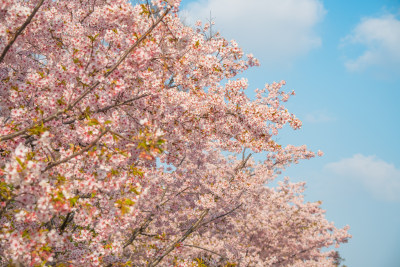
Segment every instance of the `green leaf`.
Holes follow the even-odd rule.
[[[99,33],[94,36],[88,36],[90,35],[86,36],[92,41],[90,42],[94,43],[96,39],[99,35]]]
[[[22,237],[25,238],[30,239],[30,235],[28,230],[26,229],[25,229],[22,234]]]
[[[66,103],[63,99],[63,98],[59,99],[58,98],[57,103],[60,105],[65,105]]]
[[[94,118],[92,118],[87,124],[89,125],[87,126],[99,125],[100,124],[98,120]]]
[[[78,195],[74,197],[69,199],[71,205],[73,208],[76,204],[79,198],[79,195]]]
[[[26,164],[23,162],[22,161],[20,158],[16,156],[15,158],[21,167],[22,169],[26,169]]]
[[[43,123],[42,121],[40,124],[37,124],[32,128],[27,131],[32,135],[36,135],[39,136],[46,131],[49,130],[49,127],[45,127]]]
[[[124,201],[126,205],[131,206],[135,204],[135,202],[130,199],[125,199],[125,201]]]
[[[46,245],[47,246],[42,247],[41,250],[46,251],[51,251],[52,250],[51,247],[50,247]]]
[[[118,141],[119,139],[119,137],[117,135],[113,134],[112,135],[114,141]]]

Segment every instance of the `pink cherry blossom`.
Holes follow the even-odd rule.
[[[304,183],[291,183],[288,178],[274,186],[272,182],[290,165],[315,156],[307,147],[279,144],[275,137],[286,124],[297,130],[303,123],[282,104],[295,93],[283,91],[284,82],[267,84],[257,91],[254,101],[247,96],[248,80],[234,77],[251,67],[260,64],[252,54],[245,56],[236,41],[229,42],[219,35],[208,36],[206,24],[197,23],[195,29],[184,25],[178,16],[179,0],[154,0],[132,5],[130,1],[52,0],[19,1],[1,0],[0,6],[0,265],[48,266],[335,266],[340,258],[332,247],[346,242],[350,237],[347,226],[339,230],[326,219],[320,202],[312,203],[304,201]],[[254,153],[264,155],[262,160],[255,160]]]

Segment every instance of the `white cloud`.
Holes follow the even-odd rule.
[[[189,21],[193,22],[199,19],[205,22],[210,16],[210,12],[216,23],[215,28],[227,39],[235,39],[246,53],[252,53],[261,60],[261,64],[272,66],[275,64],[288,65],[298,56],[306,53],[311,49],[321,45],[321,39],[315,32],[314,28],[323,17],[325,13],[322,3],[318,0],[198,0],[189,4],[183,12],[183,17],[187,17]]]
[[[355,179],[361,182],[372,194],[378,198],[390,201],[400,201],[400,170],[396,168],[393,164],[388,163],[374,156],[365,156],[361,154],[357,154],[350,158],[343,159],[337,162],[327,164],[324,168],[335,173],[343,177],[347,177],[351,179]]]
[[[384,66],[389,68],[400,67],[400,21],[393,15],[386,15],[378,18],[365,18],[356,26],[352,33],[342,40],[342,44],[346,46],[353,44],[357,45],[361,45],[365,47],[365,51],[358,57],[354,59],[345,61],[346,68],[351,71],[360,71],[369,66]]]

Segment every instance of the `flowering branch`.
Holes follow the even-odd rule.
[[[163,258],[169,254],[172,251],[192,233],[198,229],[205,216],[209,213],[209,209],[205,209],[202,213],[197,221],[186,231],[184,235],[167,247],[167,248],[164,253],[163,253],[158,257],[152,261],[146,266],[151,267],[157,266],[160,262],[161,262]]]
[[[36,125],[40,125],[46,123],[55,119],[60,115],[73,108],[84,98],[98,86],[102,82],[98,81],[91,86],[80,96],[72,103],[68,105],[65,109],[60,109],[55,113],[43,119],[37,123],[14,133],[2,136],[0,136],[0,141],[4,141],[12,139],[25,133],[29,130]],[[154,29],[162,20],[169,12],[172,8],[167,8],[165,11],[149,29],[129,48],[120,58],[113,66],[113,67],[104,74],[104,78],[106,78],[117,69],[120,64],[125,60],[129,53],[131,53]]]
[[[88,151],[94,146],[95,146],[100,139],[110,130],[106,129],[105,130],[101,132],[101,133],[96,139],[83,149],[76,153],[75,153],[68,157],[59,161],[50,164],[41,172],[43,173],[50,169],[63,163],[67,162],[72,159]]]
[[[45,0],[40,0],[30,15],[24,23],[16,32],[13,37],[9,42],[5,48],[4,48],[2,53],[0,57],[0,63],[1,63],[9,50],[16,40],[17,38],[24,30],[30,22],[42,5],[44,1]]]
[[[233,209],[212,219],[208,221],[203,223],[200,225],[198,226],[200,227],[204,226],[212,222],[228,215],[232,213],[243,205],[244,204],[241,204],[237,206]]]
[[[182,245],[186,247],[191,247],[203,250],[209,252],[218,256],[222,258],[222,259],[226,259],[227,258],[222,255],[214,251],[198,246],[194,245],[186,244]]]

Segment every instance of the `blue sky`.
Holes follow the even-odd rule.
[[[242,75],[250,80],[249,96],[253,88],[263,88],[266,82],[286,80],[286,90],[296,90],[296,96],[290,99],[287,107],[304,122],[301,131],[284,130],[278,141],[297,145],[306,144],[314,151],[321,149],[326,155],[289,168],[284,175],[290,176],[293,181],[306,181],[308,185],[306,193],[307,200],[312,201],[322,200],[328,218],[340,227],[348,224],[353,237],[348,244],[344,244],[339,250],[348,267],[400,267],[400,261],[400,98],[400,0],[371,0],[365,1],[321,0],[182,0],[181,13],[189,22],[199,19],[206,20],[211,12],[217,30],[228,39],[235,39],[246,53],[250,52],[260,59],[261,67],[255,68]]]

